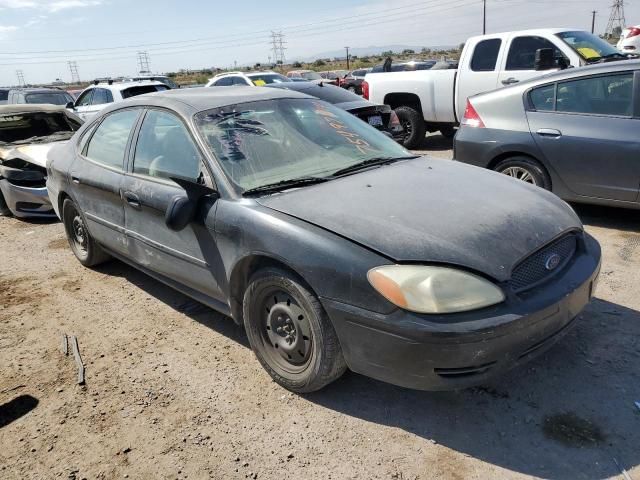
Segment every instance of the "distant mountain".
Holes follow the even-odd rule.
[[[400,53],[404,50],[409,49],[414,50],[418,55],[424,47],[434,50],[448,50],[456,47],[454,46],[427,46],[391,45],[384,46],[374,46],[350,48],[349,51],[350,55],[354,55],[359,57],[366,56],[380,55],[382,52],[391,50],[396,53]],[[296,61],[307,62],[322,58],[346,58],[346,52],[343,48],[342,50],[337,50],[321,52],[310,56],[287,58],[288,61]]]

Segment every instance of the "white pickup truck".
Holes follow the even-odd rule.
[[[373,73],[367,74],[363,83],[363,96],[375,103],[391,105],[405,128],[404,147],[415,148],[423,141],[425,133],[439,130],[445,136],[452,137],[466,107],[466,102],[469,97],[541,75],[541,71],[550,71],[571,67],[579,67],[590,63],[624,59],[628,58],[607,42],[588,32],[571,29],[539,29],[478,36],[470,38],[463,48],[457,70],[424,70],[400,72]]]

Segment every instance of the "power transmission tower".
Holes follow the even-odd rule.
[[[285,53],[286,47],[284,46],[286,43],[284,40],[284,35],[282,32],[278,32],[272,31],[271,34],[273,56],[275,64],[283,65],[285,62]]]
[[[141,74],[146,73],[150,73],[150,63],[149,56],[147,51],[139,51],[137,55],[138,55],[138,59],[139,71]]]
[[[16,74],[18,79],[19,85],[20,86],[26,86],[26,83],[25,83],[23,70],[16,70]]]
[[[605,33],[605,38],[614,38],[619,37],[622,31],[626,26],[626,22],[624,10],[624,0],[615,0],[611,8],[611,12]]]
[[[77,66],[77,62],[75,61],[69,61],[68,64],[70,70],[71,76],[71,82],[74,84],[78,84],[80,83],[80,79]]]

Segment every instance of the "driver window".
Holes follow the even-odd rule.
[[[133,173],[163,178],[177,177],[192,181],[202,182],[203,176],[199,152],[183,123],[174,115],[158,110],[149,110],[145,117],[139,134],[135,151]]]
[[[514,38],[511,43],[507,59],[506,70],[535,70],[535,57],[537,49],[543,49],[550,48],[554,50],[554,59],[566,58],[564,55],[555,45],[545,38],[533,36],[525,36]]]
[[[85,91],[78,99],[75,106],[77,107],[90,105],[92,97],[93,92],[93,88],[92,90]]]

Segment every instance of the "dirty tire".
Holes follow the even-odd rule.
[[[442,136],[443,136],[448,139],[450,139],[454,137],[456,132],[456,129],[452,126],[444,126],[439,129],[439,130]]]
[[[426,133],[426,126],[421,114],[415,109],[407,106],[403,106],[395,109],[398,118],[405,131],[402,144],[405,148],[414,149],[419,147],[424,140]]]
[[[346,371],[346,365],[338,339],[330,320],[317,298],[301,280],[289,272],[276,268],[266,268],[253,275],[244,296],[243,305],[244,323],[252,349],[263,367],[276,382],[285,388],[297,393],[305,393],[318,390],[340,377]]]
[[[95,241],[91,236],[86,228],[83,216],[72,200],[68,198],[64,200],[62,208],[62,218],[68,242],[72,251],[81,264],[87,267],[91,267],[104,262],[110,258]]]
[[[538,186],[547,190],[551,190],[551,180],[545,168],[537,161],[531,158],[524,156],[513,156],[499,162],[494,168],[495,171],[502,173]]]
[[[1,191],[0,193],[0,216],[12,216],[12,212],[9,209],[7,205],[3,195]]]

